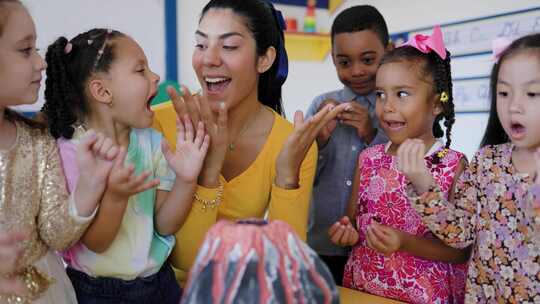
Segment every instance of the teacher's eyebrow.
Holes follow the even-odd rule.
[[[227,32],[229,33],[225,33],[218,36],[218,38],[222,40],[232,36],[238,36],[243,37],[245,36],[238,32]],[[205,33],[201,31],[197,30],[195,33],[195,34],[200,36],[204,38],[208,38],[208,35]]]

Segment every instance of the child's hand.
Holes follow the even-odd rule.
[[[358,233],[347,216],[344,216],[341,220],[333,224],[328,231],[331,241],[335,244],[342,247],[351,246],[355,245],[357,242],[359,237]]]
[[[165,140],[162,141],[162,151],[167,161],[176,174],[176,178],[183,182],[191,184],[197,183],[196,182],[202,167],[204,159],[208,149],[210,140],[209,135],[205,134],[204,125],[202,121],[198,122],[196,134],[194,134],[193,126],[188,115],[185,115],[182,122],[178,118],[176,122],[177,128],[177,138],[176,149],[173,154]]]
[[[89,186],[93,192],[102,193],[105,187],[108,176],[112,168],[114,159],[118,153],[118,148],[111,139],[107,138],[102,133],[97,133],[93,130],[89,130],[85,134],[77,146],[76,151],[76,160],[79,170],[79,179]]]
[[[168,87],[167,91],[173,102],[174,107],[178,117],[183,118],[187,114],[192,122],[198,125],[198,122],[202,120],[204,124],[206,132],[210,138],[210,143],[206,157],[205,157],[202,169],[199,175],[199,183],[204,186],[211,187],[217,187],[219,184],[219,178],[227,152],[227,147],[229,143],[229,134],[227,121],[228,119],[227,106],[227,102],[220,102],[217,115],[215,115],[207,98],[198,94],[192,94],[187,87],[182,86],[182,96],[180,96],[173,87]]]
[[[372,220],[372,223],[367,227],[366,232],[366,240],[369,247],[387,256],[389,256],[393,253],[401,249],[404,243],[406,237],[405,233],[401,231],[388,226],[382,225]]]
[[[331,119],[327,124],[322,127],[317,136],[317,143],[319,148],[324,147],[328,141],[331,135],[335,129],[337,125],[337,120],[335,119]],[[327,99],[322,102],[317,111],[318,112],[322,110],[326,105],[330,104],[334,106],[338,106],[338,102],[332,99]]]
[[[21,254],[21,249],[18,244],[28,238],[28,232],[12,232],[8,233],[0,232],[0,294],[12,294],[14,293],[23,297],[27,291],[24,283],[16,277],[10,277],[9,275],[14,272],[17,261]]]
[[[123,200],[129,198],[129,197],[138,193],[143,192],[159,185],[159,180],[155,179],[150,181],[146,181],[151,173],[149,172],[144,172],[137,176],[135,174],[135,168],[133,164],[125,165],[125,159],[127,152],[124,147],[120,147],[119,151],[114,161],[113,167],[108,179],[107,187],[107,191],[111,196],[119,198],[119,200]]]
[[[376,134],[376,130],[373,126],[369,112],[368,108],[364,107],[356,102],[352,101],[348,102],[344,112],[340,113],[338,117],[342,123],[350,126],[355,128],[358,136],[364,140],[365,142],[370,143],[374,139]]]
[[[425,152],[425,146],[423,141],[419,139],[406,139],[399,147],[397,151],[398,161],[398,169],[403,172],[411,182],[415,188],[415,189],[418,194],[422,194],[428,191],[430,186],[434,183],[434,179],[428,170],[426,166],[424,158]]]
[[[7,233],[3,232],[0,232],[0,278],[4,275],[12,273],[15,269],[16,262],[20,256],[22,250],[18,244],[23,241],[29,237],[29,232],[11,232]]]

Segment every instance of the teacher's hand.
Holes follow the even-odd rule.
[[[217,115],[211,110],[209,102],[207,98],[198,94],[193,94],[184,86],[182,86],[182,96],[172,87],[168,87],[167,91],[172,101],[173,105],[178,117],[189,117],[193,125],[197,125],[199,121],[203,122],[208,135],[210,136],[210,145],[204,161],[202,169],[197,182],[204,187],[214,188],[219,186],[219,178],[223,165],[227,151],[228,139],[227,110],[225,102],[220,102]]]
[[[319,131],[345,109],[348,104],[341,104],[336,106],[329,104],[313,116],[305,120],[301,111],[296,111],[294,118],[294,129],[293,133],[289,135],[276,161],[276,178],[275,183],[278,187],[286,189],[293,189],[299,187],[299,173],[301,164],[314,141],[319,133]]]

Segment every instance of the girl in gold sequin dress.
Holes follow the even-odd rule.
[[[0,291],[0,303],[76,303],[73,288],[65,273],[64,267],[54,250],[63,250],[78,240],[95,214],[97,204],[105,186],[105,181],[112,167],[112,160],[118,151],[117,147],[107,143],[102,135],[97,135],[91,130],[77,148],[77,160],[84,169],[75,190],[70,197],[67,192],[56,143],[43,125],[23,118],[7,107],[33,103],[37,100],[42,74],[46,64],[35,48],[36,32],[32,19],[21,3],[15,0],[0,0],[0,231],[7,233],[27,232],[26,238],[18,243],[20,255],[2,273],[3,279],[19,281],[26,288],[25,296],[10,294],[14,290]]]

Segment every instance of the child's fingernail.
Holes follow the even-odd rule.
[[[224,103],[223,101],[219,103],[220,110],[221,109],[225,109],[225,101]]]

